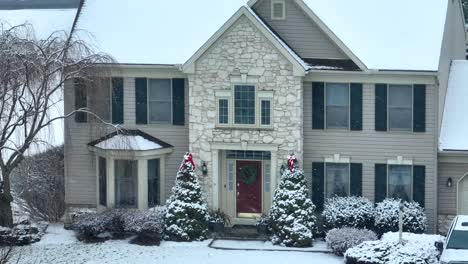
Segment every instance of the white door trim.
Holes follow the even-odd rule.
[[[457,187],[456,194],[456,198],[457,214],[460,214],[461,212],[460,198],[460,183],[466,178],[468,181],[468,173],[467,171],[457,182],[457,184],[456,189]]]

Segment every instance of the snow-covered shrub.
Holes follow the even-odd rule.
[[[140,245],[154,246],[158,246],[160,245],[162,229],[161,223],[150,221],[145,223],[144,223],[137,234],[136,238],[135,238],[130,242],[132,243]]]
[[[17,224],[12,228],[0,227],[0,246],[22,246],[31,244],[40,241],[44,230],[47,226],[41,227],[37,225],[28,222],[24,222]]]
[[[391,198],[383,201],[384,202],[377,203],[375,217],[375,228],[378,234],[382,234],[389,232],[395,232],[399,230],[399,214],[400,200],[392,199]],[[422,233],[426,230],[427,226],[427,218],[423,208],[419,206],[419,204],[415,202],[403,202],[403,230],[406,232],[418,233]]]
[[[421,234],[403,233],[403,245],[399,244],[398,233],[388,233],[383,236],[381,240],[377,241],[364,242],[355,247],[349,249],[345,254],[345,259],[347,264],[396,264],[405,263],[426,264],[437,264],[440,253],[433,244],[437,241],[442,241],[444,238],[438,235],[427,235]]]
[[[372,241],[377,240],[377,235],[372,231],[365,229],[360,229],[345,227],[338,229],[333,229],[328,232],[325,239],[328,247],[332,250],[335,255],[341,256],[345,253],[347,249],[354,247],[365,241]]]
[[[289,247],[307,247],[312,245],[313,237],[316,227],[316,219],[314,213],[315,207],[308,195],[308,191],[303,171],[292,166],[283,173],[278,189],[275,193],[272,206],[270,212],[271,227],[273,235],[272,240],[273,243],[283,245]],[[295,158],[290,156],[288,163],[289,165],[291,160],[295,161]]]
[[[125,233],[132,234],[137,234],[141,229],[143,225],[147,222],[153,222],[159,224],[161,227],[164,226],[164,217],[166,213],[166,208],[163,206],[156,207],[145,210],[130,209],[124,210],[125,209],[120,210],[120,213]]]
[[[325,228],[329,229],[345,227],[350,227],[372,229],[374,221],[374,206],[372,202],[366,198],[362,197],[340,197],[336,196],[326,200],[322,214],[323,215]]]
[[[194,166],[191,154],[188,153],[184,156],[184,160],[177,174],[175,185],[172,190],[172,194],[167,203],[167,211],[165,217],[165,232],[167,240],[180,241],[185,241],[202,240],[206,238],[208,234],[208,208],[204,200],[198,178],[194,171]]]
[[[73,223],[73,228],[77,235],[77,237],[80,241],[95,242],[100,241],[104,241],[113,237],[122,237],[124,232],[123,223],[121,219],[121,215],[118,210],[112,210],[99,214],[85,214],[77,218],[74,224]]]

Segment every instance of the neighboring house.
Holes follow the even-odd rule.
[[[309,182],[313,201],[320,210],[326,197],[337,195],[361,195],[379,203],[388,196],[416,201],[426,208],[431,232],[436,230],[437,219],[458,213],[468,214],[468,190],[465,181],[456,182],[468,171],[467,158],[456,152],[443,151],[439,159],[439,133],[443,117],[453,114],[451,106],[463,106],[460,102],[452,105],[446,96],[451,65],[451,81],[457,74],[457,67],[465,57],[465,29],[460,0],[409,1],[403,0],[374,1],[302,0],[251,0],[231,16],[220,21],[229,4],[206,0],[195,3],[178,0],[164,2],[140,1],[138,8],[116,1],[87,0],[75,28],[89,30],[99,47],[116,58],[118,65],[102,66],[112,68],[113,78],[88,90],[79,80],[65,86],[65,112],[87,106],[104,119],[126,129],[116,133],[83,113],[65,122],[66,201],[69,206],[106,208],[117,207],[145,208],[163,203],[169,197],[183,153],[192,151],[209,206],[222,210],[232,217],[232,224],[253,224],[259,215],[268,211],[286,158],[292,151],[296,154]],[[220,27],[203,46],[199,41],[214,25]],[[450,92],[466,89],[451,82]],[[165,55],[174,56],[174,65],[162,59]],[[446,177],[452,177],[453,187],[446,187]],[[453,195],[458,187],[459,201]],[[198,24],[212,18],[212,23]]]
[[[0,10],[7,10],[30,9],[64,9],[75,8],[75,9],[79,6],[80,0],[2,0],[0,3]]]

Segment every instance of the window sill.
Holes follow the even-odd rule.
[[[263,131],[272,131],[275,129],[272,127],[261,127],[255,126],[251,127],[241,126],[223,126],[217,125],[216,124],[215,129],[222,130],[246,130]]]

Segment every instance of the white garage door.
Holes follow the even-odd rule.
[[[459,192],[458,203],[459,201],[459,214],[468,215],[468,176],[467,176],[461,181],[460,181],[458,190]]]

